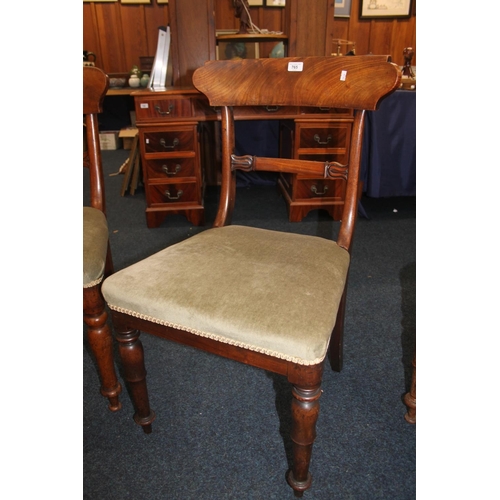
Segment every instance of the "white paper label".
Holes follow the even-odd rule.
[[[303,62],[289,62],[288,65],[288,71],[299,72],[303,71]]]
[[[140,108],[143,109],[149,108],[149,104],[147,103],[140,103]]]
[[[341,81],[345,81],[346,79],[347,72],[346,70],[342,70],[341,72],[340,79]]]

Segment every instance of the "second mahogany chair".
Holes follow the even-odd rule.
[[[155,416],[149,405],[143,347],[139,339],[140,331],[171,340],[285,376],[291,384],[293,465],[286,478],[298,497],[312,484],[309,468],[318,412],[324,361],[330,345],[334,358],[338,358],[341,344],[347,282],[359,194],[360,161],[365,110],[375,110],[382,99],[400,86],[400,68],[387,61],[387,56],[357,56],[353,57],[314,57],[228,61],[210,61],[194,72],[193,84],[207,96],[211,106],[220,108],[222,135],[222,178],[220,202],[214,226],[184,241],[169,247],[107,278],[103,285],[103,294],[110,308],[124,371],[135,407],[134,420],[148,433]],[[345,196],[342,219],[336,240],[230,224],[236,193],[235,175],[237,170],[287,172],[318,178],[337,179],[343,183]],[[235,140],[233,106],[294,106],[355,109],[354,117],[349,123],[348,160],[346,164],[327,162],[233,155]]]
[[[101,394],[108,398],[110,411],[118,411],[121,407],[118,396],[122,390],[117,378],[113,354],[113,341],[104,300],[101,291],[102,280],[113,272],[113,267],[108,236],[108,228],[106,216],[104,181],[99,140],[98,114],[103,111],[103,100],[109,86],[109,78],[101,69],[94,67],[83,67],[83,112],[85,119],[85,132],[84,167],[88,168],[90,188],[90,206],[83,206],[83,315],[86,326],[89,344],[95,358],[101,383]]]

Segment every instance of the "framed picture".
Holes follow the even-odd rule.
[[[157,0],[157,3],[160,4],[168,4],[168,0]]]
[[[351,4],[352,0],[335,0],[334,13],[334,17],[350,17],[351,9]]]
[[[410,17],[412,0],[360,0],[360,19],[377,18],[401,18]]]
[[[266,0],[266,6],[269,7],[285,7],[286,5],[286,0]]]
[[[263,6],[264,2],[264,0],[248,0],[249,7],[250,6]]]
[[[151,0],[120,0],[122,4],[150,4],[151,2]]]

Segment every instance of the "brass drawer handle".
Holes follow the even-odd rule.
[[[311,188],[311,190],[315,195],[320,196],[325,195],[328,190],[328,186],[324,186],[324,188],[323,192],[318,192],[316,185],[312,185]]]
[[[265,110],[269,112],[276,112],[281,108],[278,106],[265,106]]]
[[[332,139],[331,135],[329,135],[327,136],[327,140],[322,142],[318,134],[315,134],[313,138],[315,142],[316,142],[320,145],[325,145],[329,143]]]
[[[169,171],[169,169],[168,165],[164,164],[166,165],[162,165],[161,169],[168,175],[175,175],[181,170],[181,166],[180,164],[176,164],[175,169],[175,171]]]
[[[160,141],[161,146],[166,149],[173,149],[177,146],[178,146],[180,142],[178,138],[174,138],[172,145],[166,145],[166,142],[164,138],[163,137]]]
[[[161,115],[169,115],[173,109],[173,104],[170,104],[168,107],[168,111],[163,111],[160,107],[159,105],[155,105],[155,107],[154,108],[157,113]]]
[[[177,200],[181,198],[183,194],[183,191],[178,189],[177,196],[175,196],[171,195],[169,190],[166,190],[165,192],[165,196],[170,200]]]

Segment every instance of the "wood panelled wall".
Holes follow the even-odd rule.
[[[155,56],[156,46],[159,26],[169,24],[168,4],[158,4],[156,0],[151,0],[151,4],[123,4],[119,2],[83,2],[83,49],[96,53],[98,66],[108,73],[127,73],[134,64],[139,65],[139,56]],[[376,54],[391,54],[395,63],[402,65],[404,61],[402,54],[403,48],[410,46],[416,48],[416,27],[415,0],[412,15],[409,19],[393,19],[359,20],[359,0],[352,0],[351,16],[347,18],[335,18],[333,26],[333,37],[356,41],[356,53],[359,55],[371,53]],[[252,22],[262,29],[285,32],[285,8],[251,7]],[[235,18],[231,0],[215,0],[215,24],[217,29],[239,29],[239,20]],[[412,63],[416,65],[416,55]]]
[[[411,63],[416,66],[416,58],[417,54],[416,45],[416,0],[413,1],[411,18],[401,19],[359,19],[360,5],[360,0],[352,0],[350,18],[343,18],[335,17],[334,24],[334,38],[344,39],[356,42],[355,50],[357,55],[371,54],[390,54],[397,65],[404,65],[403,48],[408,47],[413,47],[416,53]]]

